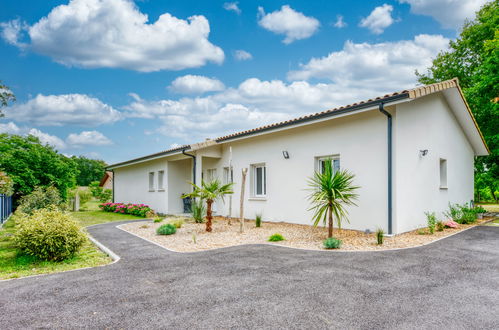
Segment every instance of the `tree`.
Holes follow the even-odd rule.
[[[4,115],[1,110],[2,107],[6,107],[11,100],[12,102],[16,100],[15,96],[10,89],[10,88],[5,85],[4,86],[0,80],[0,118],[5,116]]]
[[[105,167],[108,165],[102,160],[89,159],[83,156],[78,156],[80,157],[73,156],[72,159],[75,163],[79,172],[76,181],[77,185],[82,186],[86,186],[90,185],[93,181],[100,181],[105,173]]]
[[[333,233],[333,215],[336,220],[339,228],[341,228],[341,221],[344,219],[348,220],[346,216],[347,212],[345,208],[346,205],[357,205],[353,202],[358,196],[355,192],[359,187],[353,185],[354,175],[345,170],[340,170],[333,172],[332,159],[326,159],[324,165],[323,171],[316,171],[308,183],[312,192],[309,197],[312,207],[308,210],[313,210],[314,212],[312,220],[315,227],[322,220],[324,224],[328,223],[328,238],[332,237]]]
[[[490,150],[490,155],[486,157],[478,157],[475,162],[475,184],[478,192],[486,188],[494,192],[499,181],[499,42],[499,2],[491,1],[483,6],[476,14],[475,20],[465,23],[459,37],[450,43],[448,51],[442,52],[434,59],[432,65],[425,74],[415,73],[421,83],[428,84],[450,79],[457,77],[467,100],[488,145]]]
[[[76,166],[72,160],[60,154],[50,145],[43,145],[38,138],[30,135],[26,137],[16,135],[0,134],[0,167],[14,181],[14,198],[17,199],[32,192],[36,186],[47,187],[53,185],[59,190],[61,197],[65,199],[69,188],[73,187],[75,184],[77,172]]]
[[[190,184],[195,188],[192,193],[183,195],[182,198],[188,197],[195,198],[199,198],[206,201],[207,206],[206,219],[206,231],[211,233],[212,229],[212,206],[215,201],[219,199],[223,200],[225,195],[233,194],[232,187],[234,183],[223,184],[217,179],[209,182],[202,181],[201,188],[193,183]]]

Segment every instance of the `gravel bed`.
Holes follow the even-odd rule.
[[[192,219],[184,218],[185,224],[173,235],[156,235],[156,228],[173,220],[183,219],[178,217],[170,217],[160,223],[146,222],[137,222],[121,225],[120,228],[124,230],[157,243],[171,250],[179,252],[191,252],[207,250],[245,244],[271,244],[296,248],[301,248],[315,250],[324,250],[322,243],[327,237],[327,228],[287,223],[263,222],[261,228],[256,228],[254,220],[246,220],[244,232],[239,233],[239,221],[233,218],[231,226],[224,217],[216,217],[213,223],[213,230],[210,234],[205,231],[205,224],[194,223]],[[340,229],[335,228],[333,236],[342,240],[341,250],[382,250],[420,246],[488,221],[493,218],[484,218],[471,225],[461,225],[456,229],[447,228],[441,232],[436,231],[433,235],[420,235],[417,230],[390,237],[384,237],[384,245],[377,245],[375,233],[367,234],[360,231]],[[284,241],[268,243],[269,236],[277,233],[283,235]]]

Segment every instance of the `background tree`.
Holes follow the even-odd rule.
[[[333,234],[333,220],[336,219],[339,228],[341,228],[341,223],[344,219],[348,220],[346,216],[347,214],[345,207],[347,205],[357,205],[353,202],[358,196],[355,192],[359,187],[353,185],[354,176],[345,170],[339,170],[334,173],[331,159],[326,159],[323,172],[319,171],[315,172],[313,177],[309,179],[309,185],[312,192],[309,197],[312,207],[308,210],[313,210],[314,212],[312,220],[315,227],[321,222],[328,224],[328,238],[331,238]]]
[[[89,159],[83,156],[73,156],[71,159],[74,161],[79,172],[77,176],[76,181],[77,185],[82,186],[89,186],[92,182],[101,180],[105,172],[105,167],[108,165],[102,160]]]
[[[206,218],[206,231],[211,233],[212,229],[212,206],[215,201],[219,199],[223,200],[224,196],[233,193],[232,189],[233,183],[223,184],[219,180],[215,180],[208,182],[202,181],[201,188],[193,183],[194,190],[191,194],[186,194],[182,197],[200,198],[201,200],[205,200],[207,205]]]
[[[9,88],[0,81],[0,118],[4,116],[4,115],[1,110],[2,107],[4,107],[8,106],[8,103],[12,101],[12,102],[16,100],[15,96]]]
[[[432,65],[425,74],[416,72],[419,82],[426,84],[438,82],[458,77],[461,87],[478,123],[490,150],[490,155],[486,157],[478,157],[475,162],[475,189],[477,199],[480,191],[489,190],[493,193],[499,189],[499,78],[499,2],[491,1],[483,6],[476,14],[475,20],[465,23],[459,37],[454,41],[450,42],[448,51],[442,52],[434,59]]]
[[[60,154],[51,146],[42,144],[38,138],[30,135],[26,137],[16,135],[0,134],[0,166],[14,182],[14,197],[16,200],[20,197],[31,193],[36,186],[47,187],[52,185],[59,190],[61,197],[65,199],[68,189],[75,186],[77,173],[76,165],[71,159]]]

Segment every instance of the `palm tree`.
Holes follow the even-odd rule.
[[[328,238],[332,237],[333,233],[333,214],[336,219],[339,228],[341,229],[341,221],[344,219],[348,221],[346,217],[347,213],[345,205],[357,205],[353,202],[358,196],[355,192],[359,187],[353,185],[354,175],[345,170],[333,171],[332,163],[332,159],[325,160],[323,171],[316,171],[313,176],[308,182],[312,192],[309,197],[309,200],[313,206],[309,210],[314,210],[313,221],[316,227],[322,219],[324,224],[328,223]]]
[[[200,198],[201,200],[205,200],[207,204],[206,219],[206,231],[211,233],[212,229],[212,206],[213,202],[219,199],[223,200],[224,196],[229,194],[233,194],[232,187],[234,183],[223,184],[218,179],[208,182],[202,181],[201,188],[193,183],[190,184],[193,185],[194,189],[192,193],[186,194],[182,197]]]

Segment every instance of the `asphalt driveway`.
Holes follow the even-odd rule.
[[[116,228],[117,222],[90,227],[88,232],[122,258],[119,262],[102,267],[36,277],[0,282],[0,329],[37,328],[110,328],[143,329],[168,328],[182,329],[273,328],[410,329],[415,328],[478,329],[499,329],[499,227],[478,227],[426,246],[412,249],[378,252],[334,252],[308,251],[261,245],[235,247],[205,252],[180,254],[168,251]]]

